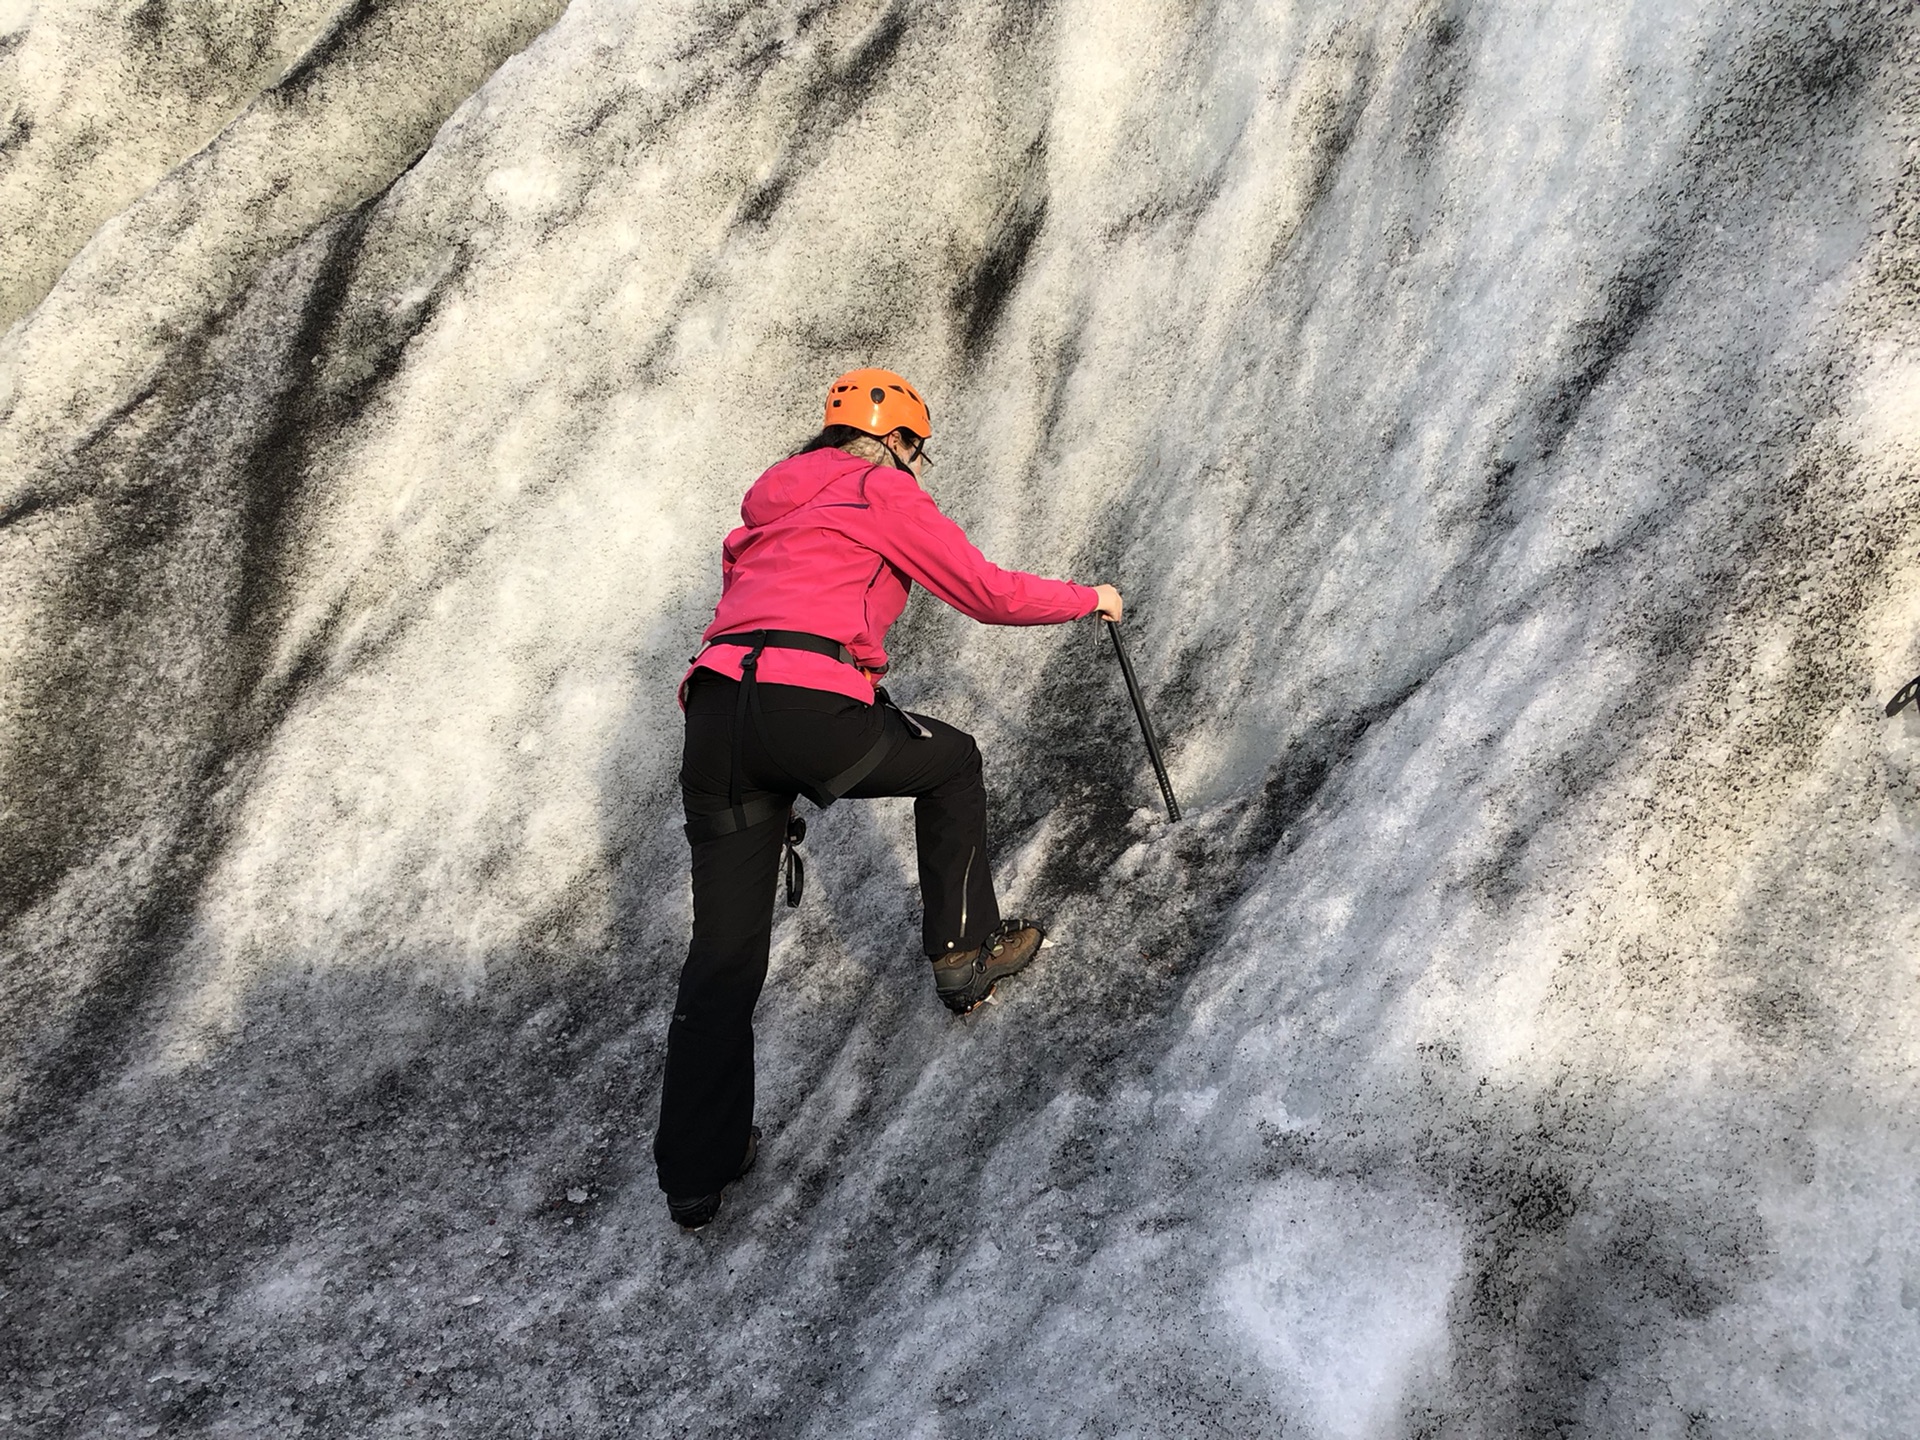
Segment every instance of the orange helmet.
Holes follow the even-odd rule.
[[[844,373],[831,384],[825,403],[825,425],[847,425],[877,436],[883,436],[898,428],[909,430],[923,441],[931,437],[930,413],[924,401],[900,375],[884,369],[863,368]]]

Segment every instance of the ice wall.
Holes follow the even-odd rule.
[[[1920,1133],[1914,1101],[1920,721],[1879,707],[1920,665],[1920,370],[1920,34],[1908,3],[800,4],[571,4],[495,5],[344,6],[294,67],[97,233],[0,348],[0,854],[7,1145],[0,1425],[23,1434],[1907,1436],[1920,1416]],[[1006,903],[1051,919],[1058,942],[985,1013],[952,1020],[920,971],[906,806],[845,804],[813,820],[813,889],[780,927],[760,1021],[763,1166],[697,1239],[668,1225],[645,1152],[687,913],[672,683],[715,598],[717,544],[748,481],[809,431],[824,378],[869,360],[908,371],[935,402],[933,490],[1003,564],[1117,584],[1189,818],[1166,825],[1097,632],[981,630],[920,598],[896,633],[897,695],[975,731],[988,757]],[[192,127],[125,112],[101,127],[126,154],[172,154]],[[66,263],[56,240],[9,229],[9,275]],[[233,7],[226,23],[286,34],[296,7]],[[49,19],[9,18],[21,57]]]

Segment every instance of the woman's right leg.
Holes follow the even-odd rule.
[[[939,720],[916,716],[930,736],[909,735],[872,774],[850,790],[846,798],[914,796],[917,859],[923,906],[923,947],[929,959],[978,947],[1001,920],[992,878],[986,820],[986,801],[981,756],[971,735]]]
[[[998,981],[1023,969],[1032,960],[1045,936],[1038,926],[1022,922],[1009,929],[1003,925],[994,891],[986,825],[986,799],[980,754],[971,736],[937,720],[915,717],[931,735],[907,737],[867,779],[849,791],[850,796],[914,795],[916,835],[924,911],[923,941],[940,1001],[962,1015],[989,997]]]

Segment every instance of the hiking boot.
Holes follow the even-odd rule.
[[[673,1220],[689,1233],[700,1230],[713,1221],[720,1208],[725,1187],[709,1195],[694,1197],[668,1197],[669,1210]],[[745,1176],[755,1165],[761,1132],[758,1127],[751,1127],[746,1151],[740,1167],[733,1178],[734,1182]]]
[[[1033,920],[1017,919],[1004,920],[980,947],[935,958],[933,964],[936,991],[942,1003],[957,1014],[965,1014],[987,999],[999,980],[1024,968],[1033,958],[1044,939],[1044,932]]]

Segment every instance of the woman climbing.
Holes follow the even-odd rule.
[[[981,758],[971,736],[938,720],[903,714],[873,684],[887,669],[886,630],[901,614],[914,581],[976,621],[1017,625],[1058,623],[1091,615],[1120,620],[1123,599],[1112,585],[1084,586],[1001,569],[989,563],[920,486],[932,429],[928,409],[913,387],[891,371],[861,368],[831,384],[821,433],[753,483],[722,549],[722,597],[680,691],[687,724],[681,782],[692,857],[694,927],[672,1020],[655,1157],[674,1221],[695,1230],[714,1218],[725,1186],[746,1173],[757,1155],[751,1017],[767,972],[775,884],[796,795],[826,806],[841,797],[913,796],[925,948],[940,1001],[964,1014],[1033,958],[1044,934],[1031,920],[1002,920],[991,879]]]

